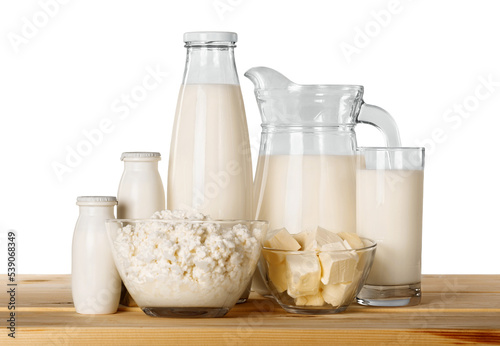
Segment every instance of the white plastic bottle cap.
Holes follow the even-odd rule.
[[[229,32],[207,31],[203,31],[201,32],[188,32],[184,34],[184,42],[202,42],[206,43],[213,42],[237,42],[238,38],[237,33],[233,32]]]
[[[161,160],[161,154],[158,152],[123,152],[121,156],[121,160],[123,161],[127,159],[138,160],[144,159],[149,160],[151,159],[156,160]]]
[[[81,196],[77,197],[77,205],[89,205],[95,206],[99,205],[106,206],[112,206],[117,204],[117,200],[116,197],[112,196]]]

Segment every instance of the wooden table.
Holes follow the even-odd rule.
[[[111,315],[80,315],[74,312],[69,275],[18,275],[16,298],[16,340],[8,337],[8,330],[4,327],[9,316],[6,274],[1,279],[3,284],[0,305],[0,345],[17,344],[86,345],[93,344],[124,345],[155,344],[229,345],[260,344],[299,345],[327,344],[337,342],[344,344],[382,344],[397,345],[420,344],[464,344],[471,343],[500,344],[500,275],[424,275],[422,285],[423,297],[420,306],[396,308],[365,307],[354,304],[344,312],[336,315],[306,316],[286,313],[275,303],[252,293],[249,302],[235,307],[224,318],[210,319],[180,319],[154,318],[147,316],[138,308],[120,307],[118,313]]]

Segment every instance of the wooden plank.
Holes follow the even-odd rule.
[[[66,344],[70,342],[75,345],[94,344],[127,345],[160,342],[164,344],[177,344],[181,342],[188,344],[243,344],[270,343],[288,345],[308,344],[313,345],[338,341],[344,344],[398,344],[419,343],[431,344],[456,343],[500,343],[500,275],[492,276],[467,275],[463,276],[423,276],[423,303],[413,307],[391,308],[365,307],[353,304],[346,312],[334,315],[307,316],[286,313],[274,302],[252,293],[250,301],[246,304],[238,305],[222,319],[165,319],[146,316],[139,308],[121,307],[118,313],[111,315],[80,315],[75,313],[71,300],[70,277],[66,275],[50,276],[29,276],[20,276],[18,283],[17,336],[15,341],[7,337],[6,329],[0,336],[0,344]],[[0,316],[7,316],[7,296],[2,294],[0,302]]]
[[[249,313],[241,313],[235,309],[223,318],[213,319],[189,319],[151,318],[140,311],[132,312],[121,311],[111,315],[83,315],[65,311],[20,311],[17,315],[21,328],[83,328],[145,328],[143,327],[164,329],[179,328],[211,328],[215,329],[234,328],[287,329],[303,329],[326,330],[351,329],[423,329],[427,328],[454,329],[493,329],[500,328],[500,313],[496,311],[490,312],[449,312],[445,311],[439,312],[421,313],[420,311],[404,313],[381,312],[377,313],[351,310],[340,314],[328,315],[306,316],[287,313],[280,309],[270,313],[255,312]]]
[[[478,330],[444,330],[436,329],[428,331],[400,330],[386,330],[375,333],[369,330],[352,332],[343,330],[339,331],[334,330],[323,333],[318,333],[313,330],[269,330],[262,332],[258,330],[252,330],[252,334],[240,336],[229,331],[225,334],[201,328],[192,333],[187,333],[183,330],[153,330],[146,328],[139,330],[135,329],[111,330],[77,329],[66,332],[58,330],[33,330],[15,340],[9,340],[1,345],[25,345],[29,344],[40,345],[150,345],[279,345],[299,345],[325,345],[337,343],[344,345],[409,345],[413,344],[430,345],[483,344],[497,344],[500,340],[500,335],[498,331]]]
[[[423,275],[422,286],[424,292],[467,292],[472,293],[476,292],[493,293],[500,293],[500,275]]]
[[[396,313],[418,310],[441,309],[445,307],[449,309],[500,309],[500,275],[481,276],[475,275],[453,276],[433,275],[431,276],[424,276],[422,285],[423,293],[422,303],[415,307],[385,308],[367,308],[354,304],[348,309],[369,309],[375,312],[390,311]],[[17,304],[20,311],[30,310],[35,311],[74,311],[71,294],[71,284],[69,275],[42,276],[38,275],[23,275],[18,282],[18,293],[19,298]],[[2,292],[0,303],[0,311],[7,311],[7,296]],[[236,307],[240,312],[253,311],[247,303]],[[138,307],[133,308],[120,306],[120,311],[140,311]],[[252,293],[251,298],[256,299],[263,299],[259,295]]]

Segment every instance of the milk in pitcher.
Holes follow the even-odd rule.
[[[270,230],[286,227],[291,234],[314,230],[319,226],[335,232],[356,232],[355,217],[356,202],[355,167],[355,155],[266,155],[259,158],[255,184],[256,190],[255,195],[256,213],[257,219],[270,220]]]

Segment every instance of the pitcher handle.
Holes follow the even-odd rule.
[[[380,107],[363,103],[357,118],[357,123],[363,123],[372,125],[378,128],[384,135],[386,140],[387,146],[392,147],[400,147],[401,143],[398,126],[392,116],[386,111]]]

